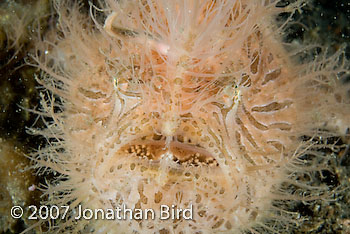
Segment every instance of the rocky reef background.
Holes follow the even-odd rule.
[[[35,43],[34,35],[43,34],[49,27],[54,27],[57,16],[52,14],[52,3],[48,0],[8,0],[0,2],[0,179],[0,233],[17,233],[24,230],[31,223],[26,220],[28,209],[22,219],[16,220],[10,217],[10,207],[17,204],[27,207],[31,204],[37,204],[41,201],[40,192],[37,187],[40,182],[51,178],[36,176],[33,171],[24,170],[30,163],[25,154],[45,144],[43,139],[27,134],[27,128],[31,126],[44,126],[43,120],[30,110],[35,109],[39,104],[39,94],[40,87],[34,77],[39,75],[39,71],[27,65],[28,55]],[[334,138],[327,139],[315,139],[315,143],[322,145],[325,141],[334,145],[332,150],[319,148],[330,160],[329,170],[321,172],[318,183],[326,185],[336,190],[332,199],[293,203],[286,209],[297,213],[304,217],[305,221],[300,227],[296,227],[293,233],[350,233],[350,151],[349,147],[350,137],[340,138]],[[286,29],[284,40],[289,43],[315,43],[326,46],[331,53],[345,46],[346,57],[350,58],[350,0],[310,0],[293,17],[294,24]],[[87,0],[83,4],[82,10],[88,12],[89,4]],[[289,4],[289,0],[279,1],[278,5],[282,6]],[[277,16],[277,21],[285,19],[288,15]],[[317,56],[317,52],[310,56]],[[311,136],[305,136],[306,140]],[[283,229],[278,231],[283,233]]]

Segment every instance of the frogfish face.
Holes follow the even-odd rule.
[[[47,110],[54,118],[53,128],[63,150],[49,149],[51,160],[42,159],[42,163],[61,173],[65,178],[48,192],[55,203],[77,205],[92,209],[114,209],[123,205],[132,209],[153,209],[156,215],[155,219],[93,220],[65,221],[73,230],[92,230],[96,232],[131,231],[142,233],[164,232],[173,233],[201,233],[251,231],[270,217],[274,210],[272,203],[274,197],[278,197],[278,187],[290,174],[285,168],[294,159],[304,115],[298,111],[302,103],[298,94],[303,80],[285,50],[276,32],[281,31],[273,25],[273,17],[284,9],[275,7],[276,1],[237,1],[231,0],[207,1],[154,1],[141,1],[107,1],[104,11],[107,15],[103,25],[95,19],[91,29],[83,23],[87,20],[74,8],[60,13],[60,23],[65,38],[56,41],[54,48],[47,45],[46,61],[51,61],[52,66],[43,66],[52,79],[62,85],[58,88],[47,82],[46,86],[62,98],[62,113],[51,112],[48,103]],[[159,220],[160,205],[184,209],[192,207],[194,217],[188,220],[183,218]],[[66,192],[58,196],[54,191]]]

